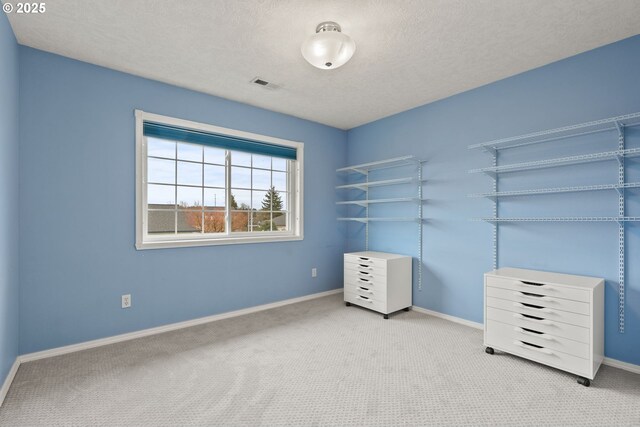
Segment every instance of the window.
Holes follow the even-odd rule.
[[[136,194],[136,248],[141,249],[243,243],[271,242],[302,239],[302,182],[303,144],[295,142],[156,115],[136,110],[137,187]]]

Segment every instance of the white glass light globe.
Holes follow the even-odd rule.
[[[305,40],[301,48],[302,56],[312,65],[321,69],[334,69],[340,67],[350,60],[354,53],[356,48],[355,43],[349,36],[337,31],[320,31]]]

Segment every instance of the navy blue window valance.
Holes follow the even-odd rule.
[[[201,131],[145,121],[143,125],[143,135],[159,138],[200,144],[224,149],[240,151],[295,160],[297,152],[296,148],[267,143],[264,142],[217,134]]]

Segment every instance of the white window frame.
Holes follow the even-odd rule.
[[[169,248],[237,244],[279,242],[303,240],[303,183],[304,147],[303,143],[201,123],[135,110],[136,168],[136,242],[135,246],[137,250]],[[143,125],[145,121],[159,123],[235,137],[295,148],[297,152],[297,160],[289,162],[288,187],[290,196],[289,207],[289,230],[285,232],[281,231],[261,232],[233,232],[227,228],[226,233],[204,233],[200,235],[191,234],[187,235],[148,235],[147,170],[147,145],[146,138],[143,133]],[[228,193],[230,168],[227,163],[226,169]]]

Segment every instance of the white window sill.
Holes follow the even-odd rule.
[[[290,235],[284,236],[262,236],[234,237],[210,239],[178,240],[158,240],[142,242],[137,242],[135,246],[137,250],[176,248],[186,247],[209,246],[239,244],[272,243],[303,240],[303,236]]]

